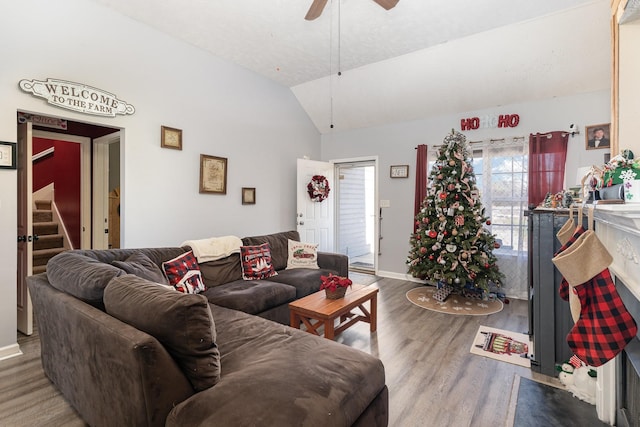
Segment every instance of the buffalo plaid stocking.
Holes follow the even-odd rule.
[[[600,366],[612,359],[620,352],[637,333],[637,326],[618,294],[608,269],[606,269],[582,285],[573,286],[573,291],[577,293],[581,304],[580,317],[567,336],[567,341],[574,354],[587,364],[595,367]]]

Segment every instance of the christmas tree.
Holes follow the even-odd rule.
[[[491,224],[490,219],[485,217],[472,165],[469,159],[469,148],[463,134],[453,131],[446,136],[439,151],[438,157],[430,173],[428,189],[420,211],[416,216],[416,230],[410,237],[411,248],[407,261],[409,273],[418,278],[435,281],[449,285],[455,290],[470,287],[488,291],[490,282],[500,287],[503,274],[499,271],[493,249],[499,247],[493,235],[483,226]]]

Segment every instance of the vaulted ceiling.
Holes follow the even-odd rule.
[[[371,0],[329,0],[323,14],[314,21],[303,20],[313,0],[158,0],[150,7],[148,0],[95,0],[125,15],[255,72],[290,88],[321,132],[327,132],[331,123],[339,130],[379,125],[548,97],[606,89],[609,83],[609,2],[605,0],[400,0],[396,7],[387,11]]]

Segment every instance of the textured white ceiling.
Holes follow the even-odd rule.
[[[401,0],[395,8],[386,11],[371,0],[329,0],[322,16],[314,21],[303,20],[312,0],[160,0],[153,2],[146,0],[94,0],[132,18],[246,68],[293,89],[300,102],[321,132],[326,132],[328,75],[355,69],[358,79],[349,80],[351,86],[344,89],[351,92],[343,112],[342,129],[376,125],[397,119],[395,112],[401,112],[406,120],[432,114],[422,107],[412,92],[440,94],[442,87],[449,88],[449,82],[424,78],[427,74],[403,72],[409,67],[425,67],[441,79],[447,79],[447,73],[437,64],[429,63],[430,55],[415,63],[415,55],[456,46],[457,51],[445,58],[463,58],[468,54],[482,60],[482,51],[499,63],[493,65],[501,70],[514,70],[513,74],[501,73],[502,77],[532,84],[542,84],[532,75],[514,75],[523,68],[508,59],[512,52],[501,52],[500,45],[479,46],[471,42],[474,51],[465,51],[465,46],[454,42],[461,39],[469,40],[498,28],[508,28],[574,9],[597,4],[604,13],[602,20],[592,24],[598,28],[598,37],[608,21],[609,0]],[[572,36],[577,25],[587,32],[591,22],[563,22],[560,34],[556,29],[552,32],[580,45]],[[464,103],[469,109],[487,107],[487,99],[468,91]],[[521,44],[529,45],[538,38],[539,34],[525,34]],[[490,101],[500,103],[494,92],[503,90],[494,87]],[[364,94],[380,93],[374,103]],[[562,40],[562,51],[573,49]],[[575,57],[573,61],[585,61],[584,66],[590,59]],[[608,32],[605,28],[604,43],[608,45]],[[597,52],[608,58],[608,47],[602,52]],[[514,40],[504,40],[505,44],[512,46]],[[411,105],[412,111],[404,111],[405,105]],[[397,106],[390,116],[391,106]],[[473,71],[470,63],[466,72]],[[396,86],[403,90],[395,93]]]

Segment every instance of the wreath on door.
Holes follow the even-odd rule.
[[[314,175],[309,183],[308,182],[307,189],[308,193],[312,201],[321,202],[327,198],[329,194],[330,190],[329,183],[326,177],[321,175]]]

